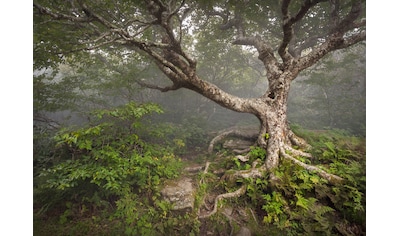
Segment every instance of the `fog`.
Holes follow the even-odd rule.
[[[107,77],[100,79],[105,82],[95,84],[84,74],[71,76],[71,69],[64,65],[59,72],[52,77],[52,73],[44,71],[34,73],[35,77],[46,76],[41,80],[47,90],[39,90],[43,87],[35,86],[41,96],[36,98],[41,105],[35,111],[36,116],[45,117],[56,122],[62,126],[76,125],[80,126],[85,124],[90,120],[89,111],[96,109],[107,109],[133,101],[140,103],[154,102],[160,105],[165,113],[151,117],[156,122],[169,122],[177,124],[188,121],[197,122],[204,130],[211,131],[220,130],[235,126],[255,126],[260,124],[255,116],[231,111],[190,90],[180,89],[176,91],[162,92],[140,86],[124,78]],[[290,123],[299,125],[307,129],[317,130],[328,129],[343,129],[355,135],[365,136],[365,46],[361,45],[343,52],[334,53],[300,75],[292,84],[288,104],[288,118]],[[199,73],[221,88],[228,92],[241,97],[259,97],[267,88],[267,80],[256,58],[251,58],[244,63],[241,61],[223,62],[223,66],[204,64]],[[161,84],[168,85],[167,79],[155,68],[148,68],[145,79],[151,82],[162,80]],[[242,67],[236,67],[237,63],[243,64]],[[68,90],[66,85],[73,89]]]

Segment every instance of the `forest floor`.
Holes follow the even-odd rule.
[[[222,152],[211,155],[205,152],[192,152],[182,156],[182,160],[185,166],[183,176],[190,177],[196,189],[196,194],[199,194],[202,200],[197,213],[201,222],[200,231],[200,235],[217,235],[221,236],[236,235],[242,236],[249,235],[254,235],[255,231],[261,231],[261,229],[257,229],[259,216],[257,216],[256,209],[253,209],[238,198],[226,198],[221,201],[219,200],[216,213],[208,217],[203,217],[212,213],[215,206],[215,198],[230,191],[232,187],[226,185],[225,174],[227,170],[224,168],[235,156],[226,152]],[[204,189],[204,192],[200,192],[199,189]]]
[[[215,214],[209,215],[215,210],[215,199],[223,194],[235,192],[245,184],[236,179],[229,180],[229,175],[235,170],[244,168],[245,164],[236,159],[236,155],[218,145],[214,150],[213,154],[209,154],[206,147],[187,149],[185,152],[178,155],[183,163],[184,170],[181,174],[181,177],[187,177],[191,179],[194,190],[195,198],[195,206],[189,217],[180,219],[187,222],[186,227],[190,226],[199,230],[195,235],[213,236],[214,235],[225,236],[234,235],[238,236],[253,235],[265,235],[265,232],[276,232],[269,228],[265,228],[267,224],[262,223],[266,213],[256,201],[250,197],[248,192],[237,197],[226,198],[218,200],[217,210]],[[118,228],[103,215],[108,213],[101,212],[97,209],[77,209],[82,212],[75,213],[80,217],[70,220],[73,214],[67,210],[56,209],[41,216],[39,212],[42,206],[34,208],[34,235],[124,235],[123,230]],[[334,140],[338,148],[338,143],[342,143],[348,146],[354,152],[348,152],[343,149],[336,148],[336,155],[344,155],[356,153],[360,153],[360,157],[365,156],[365,140],[360,142],[352,138],[343,139],[338,135]],[[361,166],[354,165],[355,170],[360,170]],[[193,222],[196,222],[197,226],[193,226]],[[352,227],[355,224],[347,224]],[[61,231],[66,233],[59,234]],[[323,142],[328,144],[327,140]]]

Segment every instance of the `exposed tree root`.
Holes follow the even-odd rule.
[[[248,148],[245,148],[247,149],[241,149],[243,150],[238,149],[234,149],[233,152],[237,154],[242,154],[247,153],[252,149]]]
[[[212,162],[207,161],[205,165],[204,172],[204,174],[206,174],[208,170],[209,166],[211,163]],[[199,182],[201,185],[203,182],[203,177],[202,177]]]
[[[282,146],[280,149],[280,153],[283,157],[288,159],[299,165],[309,171],[314,171],[321,177],[327,179],[330,183],[335,184],[343,181],[343,178],[326,172],[318,167],[306,164],[298,160],[290,155],[286,153],[286,150],[292,151],[289,148],[285,149]],[[233,179],[239,178],[239,177],[248,179],[249,178],[262,178],[267,171],[266,165],[264,164],[259,167],[256,167],[258,163],[256,160],[252,164],[252,168],[248,170],[235,171],[234,173],[229,175],[225,175],[221,178],[222,180],[226,178]],[[198,213],[200,219],[207,218],[211,216],[217,212],[219,200],[229,198],[238,197],[242,195],[246,192],[246,185],[244,185],[234,192],[221,194],[216,197],[214,203],[213,210],[208,213],[201,213],[199,208]],[[211,162],[206,162],[204,173],[207,173],[210,163]],[[307,153],[305,153],[299,151],[294,153],[303,156]],[[270,179],[273,183],[273,177],[271,173]],[[203,179],[201,177],[200,183],[203,183]],[[202,205],[207,206],[203,201]],[[209,206],[205,208],[209,211]]]
[[[263,165],[257,168],[255,168],[255,165],[252,165],[252,168],[248,170],[245,170],[237,171],[233,174],[230,176],[237,178],[237,177],[248,178],[259,178],[263,177],[266,171],[266,167],[267,166]]]
[[[290,145],[286,144],[281,146],[280,147],[280,154],[283,157],[288,159],[308,170],[317,172],[319,176],[326,179],[331,183],[341,182],[343,180],[341,177],[328,173],[321,169],[315,166],[309,165],[302,162],[292,156],[299,156],[306,157],[312,159],[313,157],[311,154],[303,151],[292,148]],[[234,129],[227,131],[223,132],[214,138],[208,148],[208,152],[212,153],[214,144],[227,137],[228,136],[234,136],[246,138],[255,138],[253,133],[244,132],[239,130]],[[265,164],[258,168],[254,168],[254,164],[252,169],[243,171],[238,171],[232,176],[237,177],[249,178],[262,177],[266,170]],[[290,130],[289,138],[292,143],[301,147],[310,148],[310,145],[303,139],[297,136]],[[248,156],[240,156],[240,160],[244,162],[248,159]],[[239,153],[243,153],[250,150],[246,150]],[[290,154],[286,153],[287,150]]]
[[[309,149],[310,145],[306,143],[306,141],[298,137],[291,131],[288,136],[290,144],[283,144],[277,145],[277,155],[281,158],[286,158],[309,171],[314,171],[321,177],[329,181],[330,183],[335,184],[343,181],[344,179],[333,174],[330,174],[316,166],[306,164],[295,158],[296,156],[300,156],[309,158],[313,158],[311,154],[303,151],[292,148],[291,144],[304,148]],[[266,172],[270,171],[267,167],[267,162],[258,167],[258,159],[252,163],[252,169],[236,171],[231,174],[226,174],[221,177],[221,180],[225,179],[232,180],[239,178],[263,178]],[[210,217],[217,212],[219,200],[229,198],[238,197],[242,195],[246,192],[246,185],[243,185],[236,191],[229,193],[219,194],[215,199],[213,209],[209,213],[209,208],[207,207],[207,211],[202,213],[198,209],[198,217],[201,219]],[[246,139],[256,139],[259,134],[232,129],[234,130],[225,131],[215,137],[211,142],[208,149],[208,153],[212,153],[215,144],[228,136],[240,137]],[[246,155],[240,155],[236,156],[240,161],[245,162],[249,160],[248,154]],[[273,182],[278,179],[270,172],[269,180]],[[207,173],[210,163],[211,162],[206,162],[204,173]],[[240,150],[240,154],[249,152],[249,149],[244,151]],[[203,179],[201,177],[200,184],[203,184]],[[206,206],[205,202],[201,203]]]
[[[214,207],[212,211],[206,214],[199,214],[199,218],[201,219],[210,217],[211,216],[217,212],[218,204],[219,200],[229,198],[238,197],[242,195],[246,192],[246,185],[243,185],[237,190],[233,192],[229,193],[222,194],[218,195],[215,199]]]
[[[212,153],[214,148],[214,145],[225,138],[229,136],[238,137],[246,139],[254,140],[254,144],[255,143],[258,133],[251,132],[247,132],[242,130],[235,129],[231,129],[231,130],[224,131],[211,140],[211,141],[208,148],[208,153]],[[242,153],[241,154],[246,152],[246,150],[235,150],[235,152],[240,153]]]
[[[246,170],[238,171],[234,172],[233,174],[228,176],[224,175],[221,179],[229,178],[233,178],[235,179],[239,177],[246,178],[259,178],[263,177],[265,172],[266,172],[266,168],[264,164],[260,167],[256,168],[256,165],[259,163],[256,161],[254,161],[250,170]],[[199,209],[198,214],[200,219],[209,217],[217,212],[218,205],[218,201],[222,199],[237,197],[241,196],[242,195],[246,192],[246,185],[244,185],[234,192],[221,194],[215,198],[213,210],[210,212],[205,214],[201,214]],[[206,165],[203,173],[207,173],[208,168],[211,163],[206,161]],[[200,183],[203,183],[203,179],[201,177]],[[205,201],[202,204],[208,209],[206,206]]]
[[[306,150],[310,149],[311,147],[305,140],[299,137],[293,132],[290,130],[289,129],[288,136],[288,137],[291,143],[294,145],[298,146],[303,149]]]
[[[244,155],[236,155],[235,157],[240,160],[240,161],[245,162],[249,161],[250,157],[250,155],[246,154],[248,155],[242,156]]]
[[[294,155],[295,156],[301,156],[306,157],[312,159],[313,159],[313,157],[310,153],[304,152],[300,150],[295,149],[288,145],[284,145],[284,149],[287,151],[288,151]]]
[[[330,174],[319,168],[318,167],[306,164],[298,160],[285,152],[285,149],[281,148],[280,149],[280,153],[283,157],[288,159],[299,165],[309,171],[316,171],[319,176],[328,180],[329,182],[334,184],[339,182],[343,181],[343,178],[340,177],[332,174]]]

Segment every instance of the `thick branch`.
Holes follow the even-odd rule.
[[[117,29],[120,27],[118,27],[112,23],[108,21],[101,16],[96,13],[89,8],[85,3],[81,3],[82,10],[90,17],[94,18],[95,20],[99,22],[105,26],[110,29]],[[124,35],[128,35],[128,34],[125,30],[123,33]],[[80,0],[79,2],[81,2]]]
[[[313,47],[314,46],[318,43],[320,39],[324,38],[328,35],[323,34],[325,35],[320,35],[312,36],[307,38],[301,42],[298,42],[298,45],[292,50],[292,54],[296,57],[299,57],[301,53],[304,49]]]
[[[190,68],[195,68],[197,62],[187,54],[184,51],[181,47],[182,30],[180,30],[180,36],[178,40],[176,37],[173,28],[170,26],[172,25],[171,18],[176,15],[181,8],[185,5],[185,1],[182,1],[174,10],[170,4],[168,6],[160,1],[156,0],[157,1],[150,1],[147,3],[147,7],[152,15],[157,18],[156,22],[160,24],[164,31],[163,33],[164,37],[163,36],[163,41],[169,45],[169,49],[174,51],[177,54],[183,57],[189,64]],[[181,29],[181,23],[180,18],[178,17],[180,25],[179,29]]]
[[[301,20],[306,14],[309,10],[311,8],[319,3],[329,1],[327,0],[306,0],[303,4],[300,9],[295,16],[290,19],[291,24],[293,24]]]
[[[129,40],[130,45],[137,47],[148,54],[156,63],[159,69],[177,86],[186,88],[199,93],[222,106],[232,110],[240,112],[253,113],[258,112],[253,108],[253,104],[257,104],[256,99],[245,99],[229,94],[210,82],[205,81],[199,78],[196,73],[196,68],[185,62],[183,58],[175,51],[171,51],[165,55],[162,55],[155,50],[149,47],[144,43],[131,39]],[[172,57],[168,59],[164,57],[168,55]]]
[[[259,54],[258,58],[262,61],[265,66],[266,69],[268,74],[270,73],[274,74],[282,72],[281,71],[281,66],[274,55],[273,48],[258,36],[255,37],[243,37],[237,38],[234,42],[233,40],[233,44],[237,45],[241,45],[254,46],[257,50]],[[272,78],[270,75],[268,78]]]
[[[325,42],[312,50],[309,54],[299,59],[297,64],[299,70],[305,69],[311,66],[330,52],[335,50],[340,49],[346,48],[353,45],[366,39],[366,31],[362,31],[351,35],[347,37],[339,34],[333,35]]]
[[[283,15],[283,39],[279,47],[278,52],[284,62],[288,61],[293,57],[289,53],[287,49],[288,46],[294,36],[294,32],[293,25],[302,19],[306,14],[309,10],[311,8],[317,4],[321,2],[327,0],[318,0],[314,1],[308,0],[305,1],[300,9],[295,16],[291,17],[290,17],[288,9],[290,2],[290,0],[284,0],[281,7],[281,11]]]
[[[284,62],[288,61],[290,58],[290,56],[287,51],[287,47],[292,38],[294,33],[293,30],[292,25],[292,21],[290,21],[290,17],[288,11],[288,7],[290,3],[290,0],[283,0],[281,9],[283,16],[283,39],[279,47],[278,52]]]
[[[159,69],[173,82],[177,84],[180,84],[188,80],[187,75],[183,72],[181,68],[178,67],[169,61],[163,56],[151,48],[149,47],[144,43],[133,40],[131,40],[130,43],[148,54],[156,63]]]

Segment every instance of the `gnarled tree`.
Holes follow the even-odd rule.
[[[150,58],[171,82],[169,86],[145,83],[140,80],[135,80],[139,84],[165,92],[183,88],[192,90],[226,108],[238,112],[254,114],[260,120],[260,128],[256,144],[267,150],[267,158],[262,167],[253,172],[254,176],[262,170],[271,170],[279,165],[279,158],[283,157],[288,158],[308,169],[318,171],[320,175],[330,180],[340,178],[303,163],[293,157],[293,155],[310,156],[304,152],[292,149],[293,145],[306,147],[306,143],[291,131],[287,121],[287,102],[291,83],[299,73],[313,65],[330,52],[349,47],[366,39],[365,0],[314,0],[292,1],[288,0],[274,1],[230,1],[226,0],[204,1],[164,0],[132,1],[96,1],[75,0],[63,1],[35,0],[33,4],[34,8],[35,38],[34,46],[35,54],[35,63],[38,68],[48,63],[48,54],[59,55],[50,57],[50,61],[56,62],[72,52],[87,51],[104,55],[108,52],[115,51],[143,54]],[[264,65],[268,86],[260,97],[242,98],[228,93],[198,74],[195,53],[195,44],[191,39],[193,34],[205,28],[214,23],[215,29],[227,32],[223,35],[234,45],[241,46],[254,53]]]

